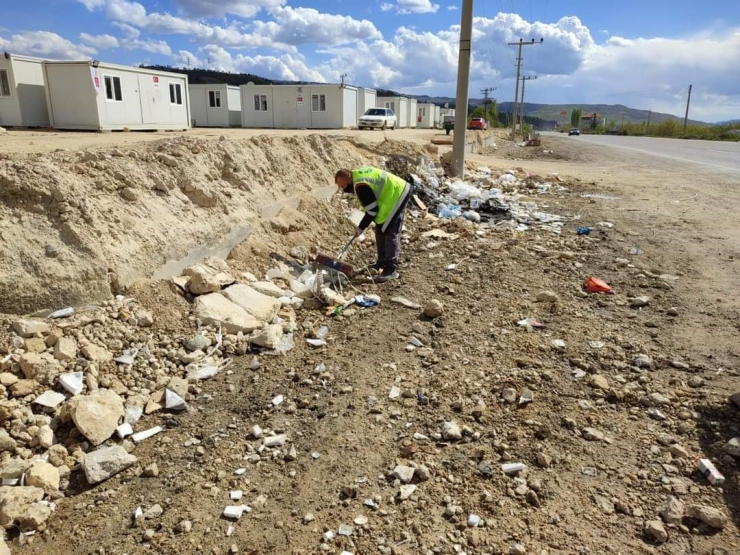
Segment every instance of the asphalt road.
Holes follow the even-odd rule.
[[[686,163],[712,167],[717,170],[722,170],[740,173],[740,142],[729,142],[669,139],[646,137],[614,136],[610,135],[585,135],[568,137],[559,133],[544,133],[549,135],[560,136],[575,141],[581,141],[610,148],[617,148],[670,159]]]

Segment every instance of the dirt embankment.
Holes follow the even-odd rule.
[[[222,256],[251,233],[265,234],[266,242],[291,230],[291,226],[311,224],[317,243],[338,225],[330,221],[316,191],[333,185],[333,172],[339,167],[377,161],[377,154],[388,150],[388,145],[358,145],[345,138],[313,135],[304,137],[257,137],[231,141],[184,137],[131,146],[90,151],[0,156],[0,312],[25,313],[104,299],[140,277],[152,277],[166,262],[202,256],[211,250]],[[301,220],[300,212],[312,214]]]

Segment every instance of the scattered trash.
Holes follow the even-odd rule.
[[[124,351],[122,355],[114,359],[115,362],[129,366],[133,365],[134,362],[139,352],[139,349],[129,349]]]
[[[621,200],[621,197],[618,197],[611,195],[600,193],[584,193],[580,195],[582,198],[586,198],[606,200]]]
[[[609,228],[614,228],[615,226],[615,224],[610,222],[602,221],[603,222],[598,222],[598,224],[600,227]]]
[[[525,469],[526,465],[523,463],[506,463],[501,466],[501,468],[504,474],[512,474],[517,473]]]
[[[474,528],[479,526],[481,520],[479,516],[474,514],[470,514],[467,523],[468,527]]]
[[[67,318],[73,316],[76,310],[72,307],[68,307],[63,309],[57,310],[49,314],[47,318],[52,319]]]
[[[722,485],[725,481],[725,477],[721,474],[710,460],[702,458],[696,461],[696,466],[704,477],[713,485]]]
[[[565,341],[558,339],[552,340],[552,344],[554,348],[561,351],[565,349],[566,345]]]
[[[536,320],[532,318],[526,318],[517,322],[517,324],[521,327],[529,329],[541,329],[546,328],[546,325],[541,323]]]
[[[243,491],[241,490],[233,490],[231,491],[230,492],[230,500],[235,501],[237,501],[241,499],[243,495]]]
[[[178,411],[187,410],[187,404],[184,399],[174,392],[169,389],[165,389],[165,408],[169,410]]]
[[[59,384],[67,391],[74,396],[80,394],[83,390],[84,384],[82,372],[72,372],[59,375]]]
[[[580,227],[576,229],[577,235],[590,235],[592,231],[592,227]]]
[[[613,294],[614,292],[612,288],[606,283],[602,280],[598,278],[592,276],[587,278],[584,284],[588,292],[593,293],[600,293]]]
[[[390,391],[389,394],[389,399],[396,399],[400,396],[401,392],[399,388],[397,386],[393,386]]]
[[[338,529],[338,534],[341,536],[351,536],[354,532],[354,527],[342,524],[341,523]]]
[[[32,403],[49,408],[54,409],[66,400],[65,396],[63,394],[49,390],[38,396]]]
[[[128,436],[133,434],[133,429],[130,423],[125,423],[120,425],[116,429],[116,433],[121,440]]]
[[[323,339],[312,339],[310,338],[306,340],[308,344],[314,347],[319,347],[326,346],[327,342]]]
[[[602,349],[605,345],[603,342],[599,341],[591,341],[590,343],[589,341],[589,346],[593,349]]]
[[[650,416],[659,420],[666,420],[666,415],[658,409],[654,407],[651,407],[647,409],[647,414]]]
[[[592,477],[596,477],[598,472],[596,468],[592,467],[582,467],[580,472],[584,475]]]
[[[379,305],[379,300],[365,296],[359,295],[354,298],[354,303],[361,308],[371,308]]]
[[[420,309],[422,305],[409,300],[404,297],[397,296],[392,298],[391,301],[397,304],[399,304],[407,308],[414,309]]]
[[[251,512],[251,508],[245,505],[241,505],[237,506],[226,506],[223,512],[223,517],[234,520],[239,520],[245,512],[247,513]]]
[[[329,329],[327,326],[321,326],[318,331],[316,335],[316,338],[321,340],[322,339],[328,335]]]
[[[320,457],[320,453],[318,452],[312,452],[311,455],[311,457],[315,460],[319,459]]]
[[[416,347],[422,348],[424,345],[419,339],[414,336],[410,336],[408,342],[410,344]]]
[[[629,252],[630,256],[631,255],[637,256],[642,254],[643,252],[643,250],[638,248],[631,248]]]
[[[532,391],[528,389],[524,389],[521,394],[518,402],[519,406],[522,406],[530,403],[533,402],[533,393]]]
[[[139,443],[145,440],[156,435],[164,430],[161,426],[157,426],[134,434],[131,437],[135,443]]]
[[[282,395],[277,395],[277,396],[273,398],[271,402],[274,407],[276,407],[280,405],[284,400],[284,396]]]

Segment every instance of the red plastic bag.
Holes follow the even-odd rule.
[[[593,293],[600,293],[613,294],[614,292],[612,288],[606,283],[602,280],[598,278],[592,276],[587,278],[584,284],[588,292]]]

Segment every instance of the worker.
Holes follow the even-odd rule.
[[[352,170],[344,169],[338,170],[335,176],[335,184],[343,193],[356,195],[365,213],[355,232],[355,236],[360,236],[374,221],[377,253],[377,262],[370,267],[378,274],[373,281],[384,282],[399,278],[398,270],[404,212],[412,192],[413,185],[404,179],[393,174],[377,168],[367,166]]]

